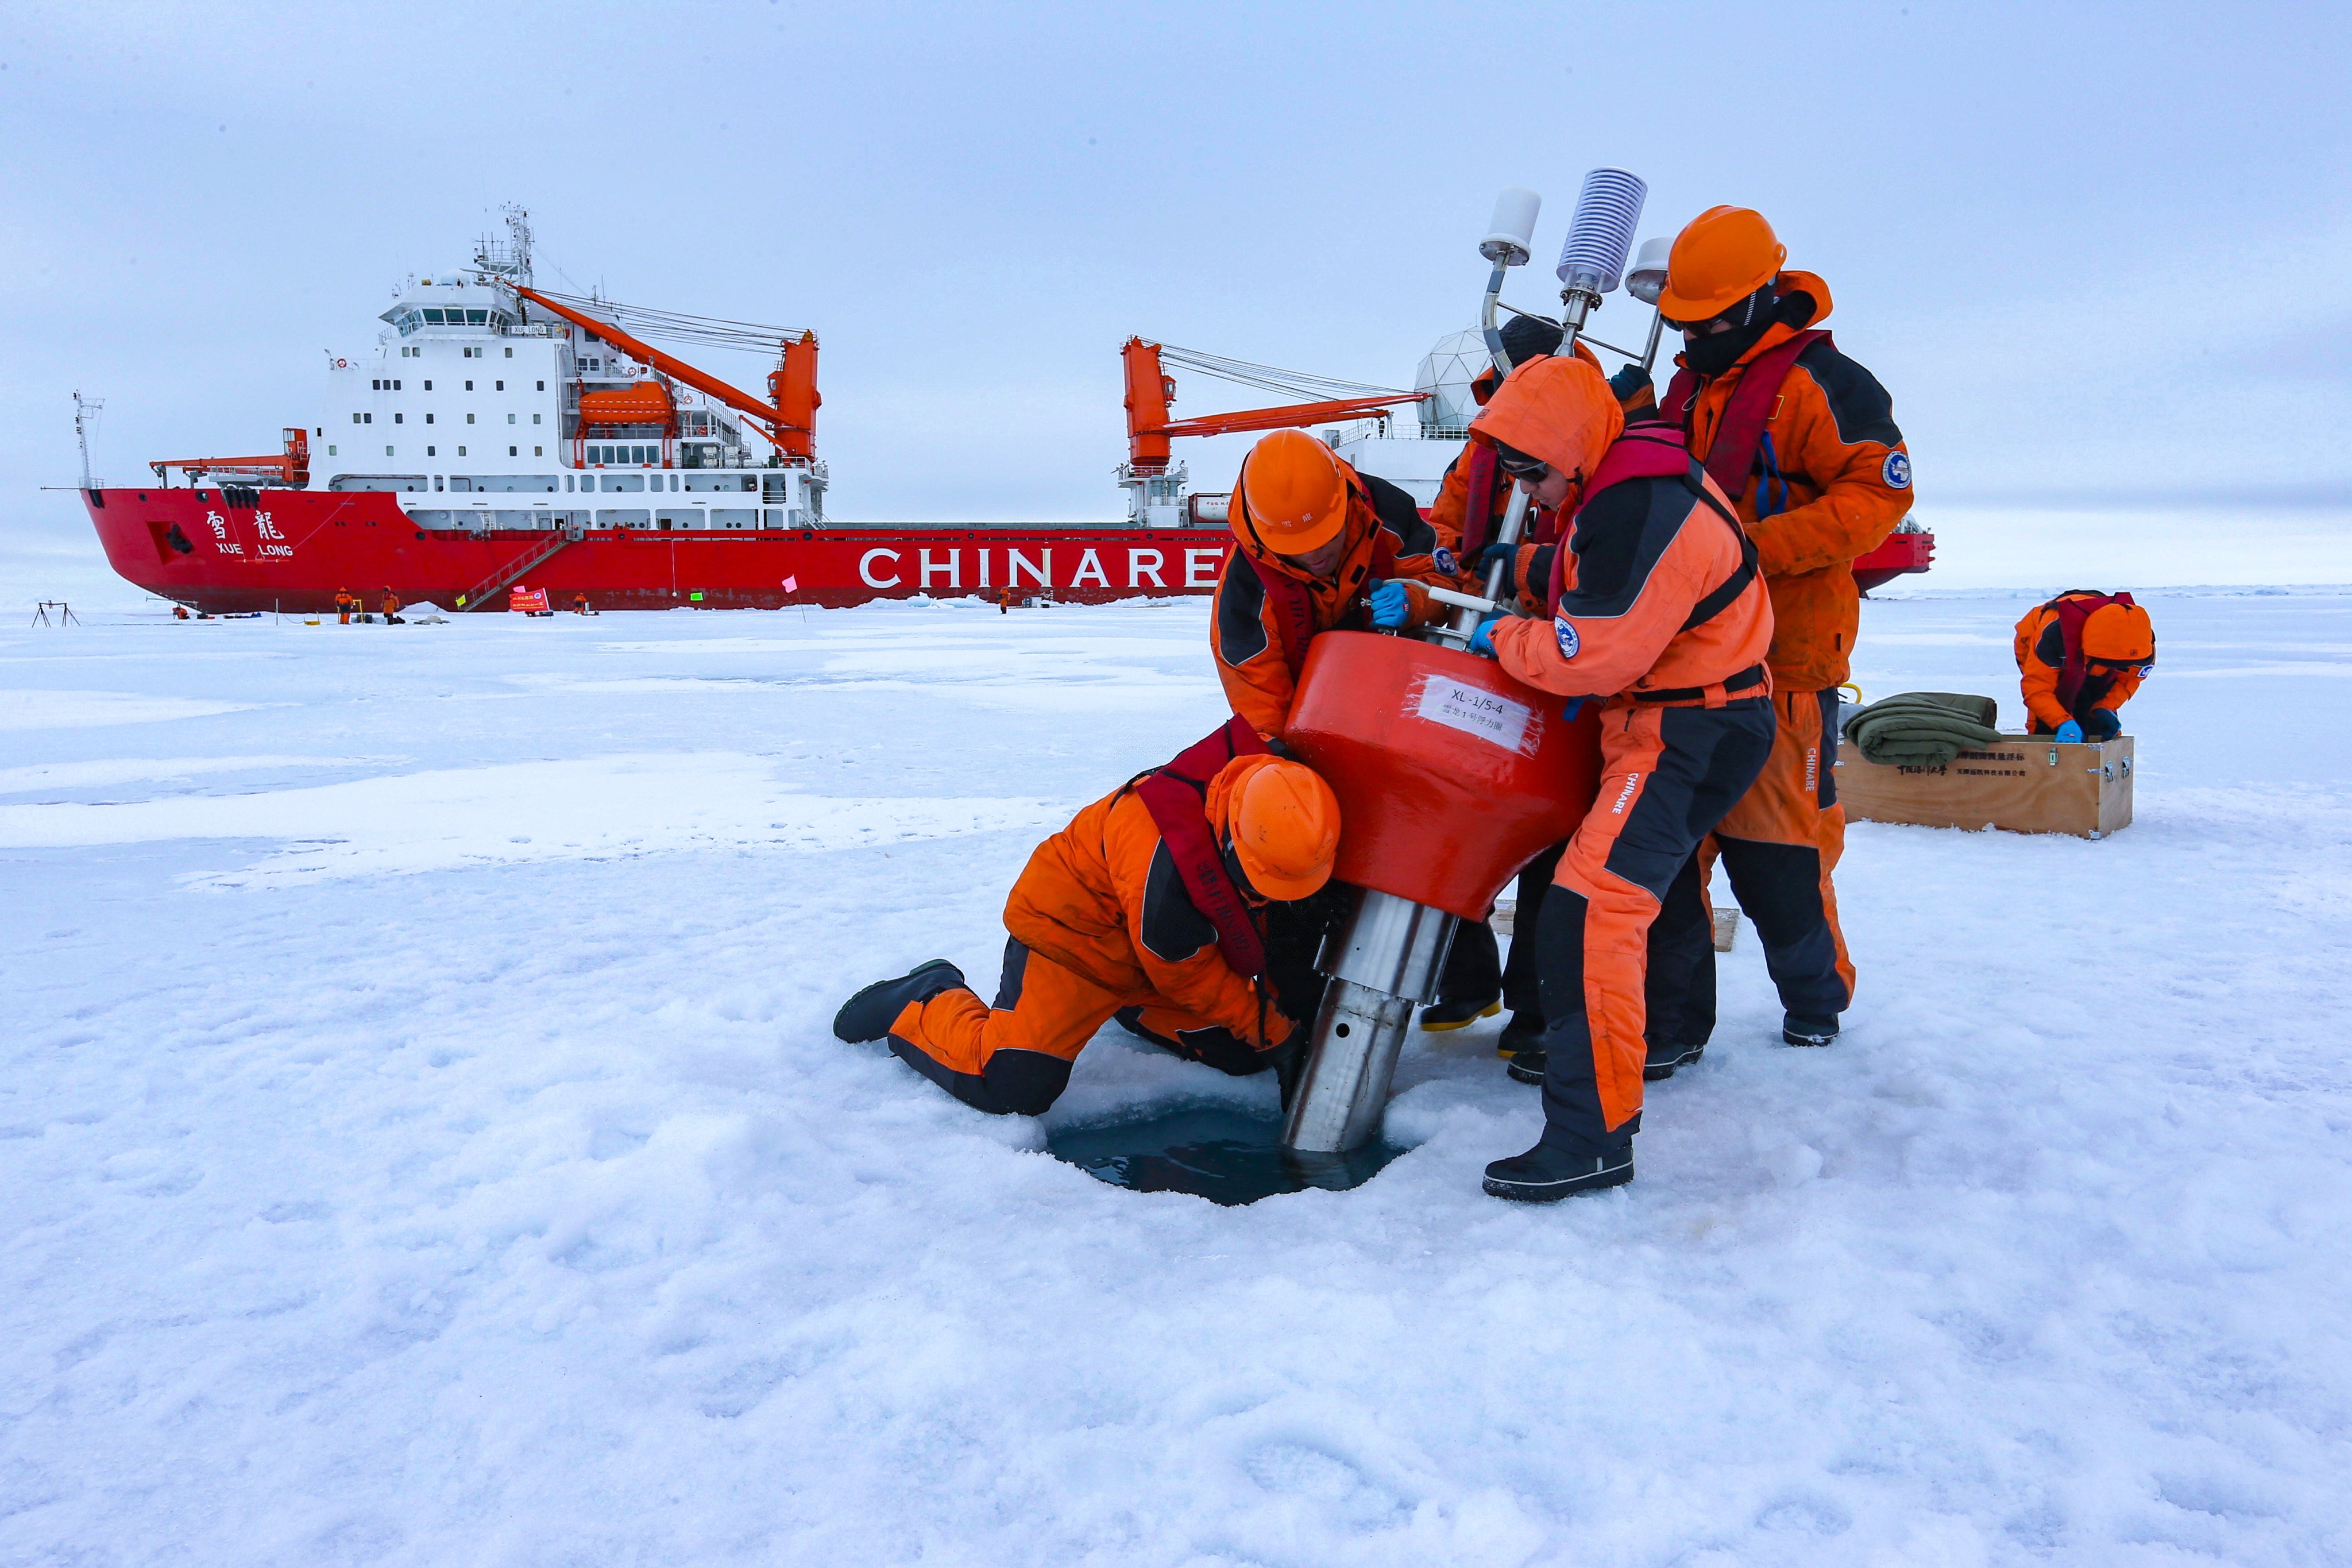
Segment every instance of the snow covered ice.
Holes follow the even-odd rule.
[[[1222,719],[1200,600],[1000,614],[972,604],[342,627],[90,614],[73,630],[0,628],[0,846],[8,1025],[0,1085],[2,1562],[32,1563],[1651,1564],[2317,1563],[2352,1560],[2352,1076],[2343,1043],[2352,945],[2352,595],[2151,593],[2163,663],[2127,716],[2140,760],[2137,825],[2106,843],[1857,825],[1838,881],[1862,989],[1837,1047],[1788,1051],[1751,930],[1723,963],[1723,1021],[1704,1062],[1652,1089],[1633,1187],[1538,1210],[1484,1197],[1480,1168],[1533,1141],[1537,1096],[1504,1078],[1488,1024],[1411,1042],[1388,1125],[1412,1150],[1364,1187],[1232,1207],[1114,1189],[1044,1153],[1045,1127],[969,1111],[877,1047],[839,1045],[828,1019],[850,988],[939,955],[992,983],[1004,892],[1039,836]],[[2018,721],[2008,631],[2027,596],[1922,597],[1866,605],[1858,677],[1873,697],[1916,688],[1997,692]],[[1048,1126],[1275,1092],[1148,1052],[1114,1032],[1090,1047]]]

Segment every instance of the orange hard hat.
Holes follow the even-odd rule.
[[[1751,209],[1717,205],[1696,216],[1678,233],[1670,249],[1667,281],[1656,305],[1669,321],[1696,322],[1717,316],[1774,279],[1785,261],[1788,253],[1763,216]]]
[[[1238,760],[1231,767],[1251,764],[1233,784],[1228,825],[1232,845],[1251,886],[1267,899],[1283,901],[1307,898],[1321,889],[1331,875],[1340,828],[1340,809],[1331,787],[1310,768],[1291,760],[1258,756]]]
[[[2107,604],[2091,612],[2082,624],[2081,648],[2085,658],[2105,663],[2121,665],[2143,665],[2154,662],[2155,649],[2152,624],[2146,610],[2135,605]]]
[[[1263,437],[1244,461],[1239,486],[1244,505],[1230,520],[1234,531],[1246,543],[1250,528],[1264,546],[1284,555],[1311,552],[1337,536],[1344,523],[1349,488],[1339,461],[1326,444],[1298,429],[1285,429]]]

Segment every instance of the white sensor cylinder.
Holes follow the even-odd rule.
[[[1488,260],[1508,266],[1521,266],[1530,258],[1532,237],[1541,204],[1539,193],[1521,187],[1508,187],[1500,194],[1490,222],[1490,233],[1479,245],[1480,255]]]
[[[1556,274],[1565,288],[1598,295],[1612,291],[1618,286],[1646,197],[1646,182],[1629,172],[1608,167],[1591,171],[1585,178]]]
[[[1644,304],[1654,305],[1663,292],[1666,281],[1672,240],[1666,237],[1654,237],[1643,242],[1636,257],[1623,279],[1627,292]]]

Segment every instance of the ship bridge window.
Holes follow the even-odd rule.
[[[328,489],[338,492],[425,492],[429,486],[426,475],[342,474],[334,476],[329,481]]]
[[[603,478],[602,488],[605,492],[634,492],[645,490],[645,476],[607,474]]]
[[[661,460],[659,445],[610,445],[597,444],[587,446],[587,461],[591,466],[654,465]]]

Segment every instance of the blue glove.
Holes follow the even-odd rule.
[[[1497,594],[1507,601],[1515,595],[1516,559],[1517,545],[1496,542],[1489,543],[1482,548],[1475,560],[1475,565],[1482,581],[1486,573],[1499,562],[1505,566]]]
[[[1501,615],[1491,615],[1482,620],[1474,632],[1467,647],[1471,653],[1491,658],[1496,657],[1492,639],[1492,630],[1501,618]]]
[[[2071,719],[2059,726],[2055,732],[2054,739],[2059,742],[2071,743],[2084,742],[2083,726],[2078,722]]]
[[[1371,625],[1385,629],[1401,629],[1408,624],[1412,611],[1410,597],[1403,584],[1396,582],[1383,582],[1370,595]]]

